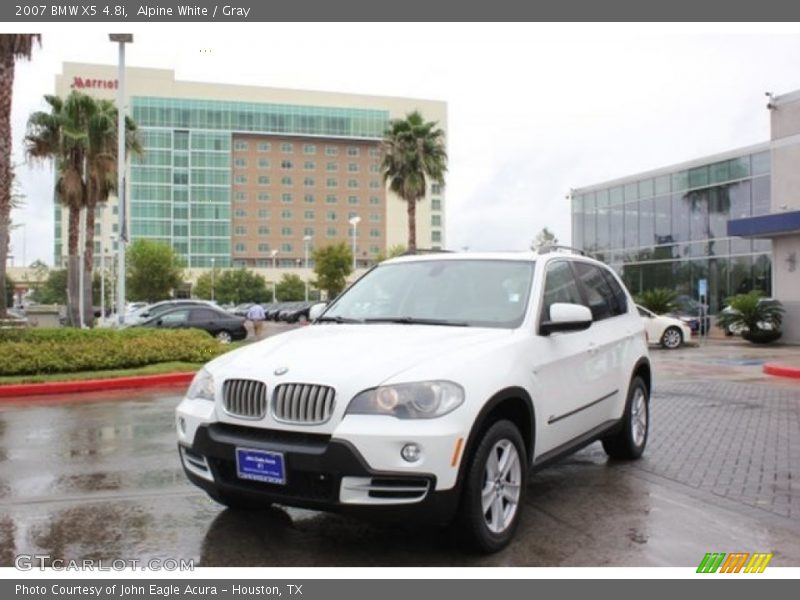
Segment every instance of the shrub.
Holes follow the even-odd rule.
[[[655,288],[657,289],[648,290],[641,292],[635,299],[638,304],[651,311],[656,314],[664,314],[676,310],[677,306],[676,302],[677,294],[674,290],[663,288]]]
[[[64,328],[54,329],[0,330],[0,375],[21,375],[72,372],[95,370],[133,368],[163,362],[175,361],[201,363],[207,361],[224,352],[225,348],[204,331],[192,330],[157,331],[145,329],[129,329],[120,331],[99,329],[89,330]]]
[[[777,340],[780,336],[780,330],[784,309],[779,301],[763,298],[761,292],[756,289],[746,294],[740,294],[727,299],[728,307],[719,313],[716,324],[724,329],[742,330],[742,337],[754,343],[767,343]]]

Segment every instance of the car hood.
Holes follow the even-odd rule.
[[[314,383],[363,387],[374,386],[420,363],[473,345],[490,343],[497,339],[508,338],[512,332],[506,329],[498,329],[396,324],[319,324],[293,330],[245,347],[215,359],[207,367],[216,377],[251,377],[261,379]],[[284,375],[276,376],[274,371],[286,369]]]

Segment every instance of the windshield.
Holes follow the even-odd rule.
[[[359,280],[325,312],[321,321],[358,322],[391,322],[512,328],[521,325],[526,311],[535,263],[528,261],[463,259],[465,260],[431,260],[385,264],[375,268]]]

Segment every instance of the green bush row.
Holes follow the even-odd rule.
[[[158,363],[175,361],[200,363],[208,361],[226,350],[222,345],[203,331],[195,330],[159,331],[143,329],[133,329],[120,331],[108,330],[80,330],[63,328],[50,330],[4,331],[0,335],[0,375],[18,375],[60,373],[94,370],[132,368]]]

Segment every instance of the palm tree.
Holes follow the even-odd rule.
[[[27,156],[37,162],[55,162],[57,176],[55,187],[57,200],[68,209],[68,280],[67,291],[69,323],[75,327],[80,321],[78,310],[78,268],[80,211],[86,203],[86,185],[83,177],[88,143],[87,122],[94,100],[83,94],[74,91],[66,100],[53,96],[45,96],[45,100],[51,110],[35,112],[29,117],[25,141]]]
[[[445,148],[444,131],[437,127],[438,122],[426,122],[418,110],[406,115],[405,119],[392,120],[383,140],[384,157],[382,167],[385,181],[389,183],[390,190],[396,193],[407,203],[408,225],[408,250],[413,253],[416,249],[416,203],[424,198],[428,183],[443,185],[445,173],[447,169],[447,156]]]
[[[91,108],[92,112],[87,121],[88,140],[85,175],[86,183],[86,200],[84,204],[86,208],[84,257],[84,324],[93,325],[92,288],[94,261],[94,226],[96,209],[106,203],[111,192],[116,191],[117,183],[117,110],[113,102],[106,100],[97,100]],[[126,148],[129,153],[141,153],[142,149],[135,123],[126,117],[125,123],[126,133]]]
[[[6,317],[6,274],[9,238],[10,215],[11,211],[12,179],[11,159],[12,151],[11,118],[12,97],[16,63],[17,59],[30,59],[34,45],[41,42],[41,34],[0,34],[0,318]]]

